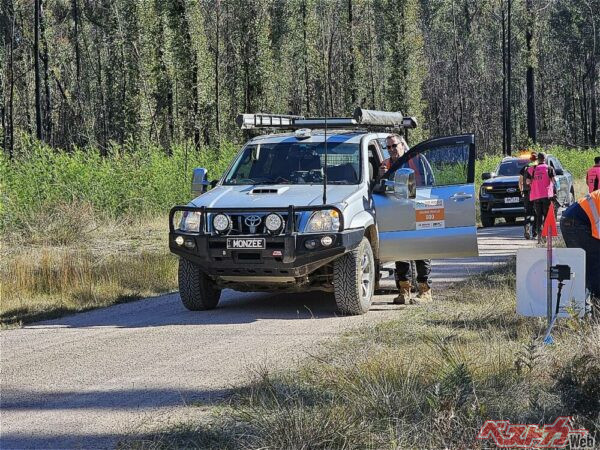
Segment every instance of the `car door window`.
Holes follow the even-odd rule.
[[[470,147],[468,143],[449,143],[449,144],[422,150],[414,153],[410,152],[401,158],[401,167],[414,169],[417,187],[424,186],[442,186],[461,185],[469,182],[469,155]]]
[[[551,162],[553,162],[554,166],[554,168],[562,171],[563,170],[564,170],[562,166],[558,160],[559,159],[552,159]]]

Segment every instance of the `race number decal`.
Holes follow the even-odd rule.
[[[445,219],[443,199],[419,199],[415,201],[416,221],[416,230],[443,228],[445,227]]]

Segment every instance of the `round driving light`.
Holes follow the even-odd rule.
[[[331,245],[333,241],[333,240],[331,236],[323,236],[321,239],[321,244],[326,247]]]
[[[180,246],[183,245],[184,242],[184,238],[181,236],[177,236],[175,239],[176,244]]]
[[[213,217],[213,229],[219,233],[222,233],[226,231],[230,228],[231,224],[229,217],[224,214],[218,214]]]
[[[282,228],[283,224],[283,220],[281,216],[279,214],[271,213],[266,217],[265,221],[265,225],[268,231],[273,233],[278,231]]]
[[[317,245],[317,241],[315,240],[309,240],[305,242],[305,247],[310,250],[315,249]]]
[[[189,239],[188,238],[185,242],[184,246],[189,249],[191,249],[195,247],[195,242],[193,240]]]

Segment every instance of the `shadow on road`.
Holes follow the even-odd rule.
[[[214,325],[244,323],[273,319],[280,320],[317,319],[337,317],[335,302],[331,294],[319,291],[295,294],[240,293],[236,291],[224,290],[219,305],[216,309],[207,311],[189,311],[183,307],[178,293],[169,294],[158,297],[117,305],[110,307],[77,314],[35,324],[29,326],[37,329],[45,327],[101,327],[105,326],[118,327],[152,327],[174,325]]]

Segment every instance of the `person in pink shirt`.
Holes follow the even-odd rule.
[[[555,174],[554,169],[545,162],[546,157],[545,153],[541,152],[538,155],[538,165],[534,167],[529,168],[529,172],[531,179],[530,201],[533,201],[536,217],[536,221],[535,225],[538,238],[538,242],[541,242],[541,228],[549,209],[551,203],[555,194],[554,186],[555,182]]]
[[[596,190],[600,190],[600,156],[596,156],[594,160],[594,166],[587,171],[586,178],[586,183],[588,187],[590,193]]]

